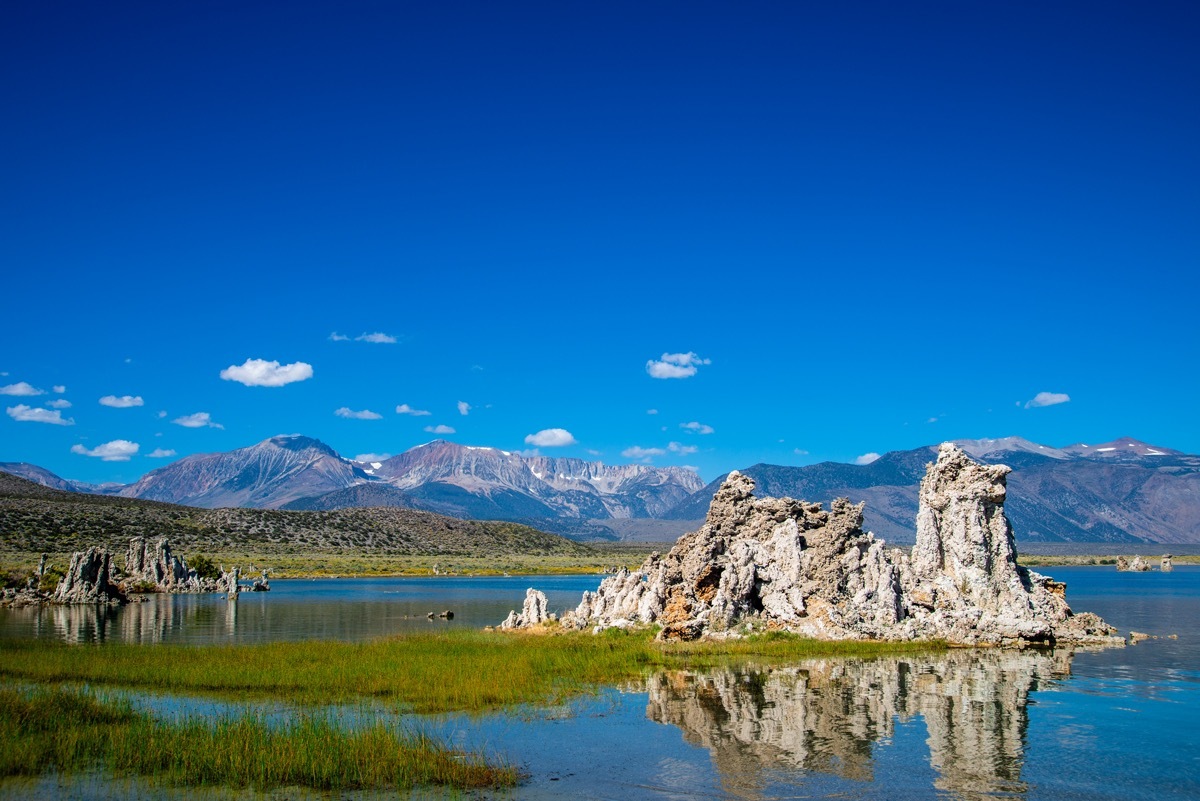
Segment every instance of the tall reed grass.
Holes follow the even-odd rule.
[[[404,788],[434,784],[463,789],[515,785],[521,776],[513,767],[489,764],[481,755],[458,752],[425,736],[379,722],[350,729],[317,714],[271,724],[256,716],[227,716],[214,719],[160,720],[134,710],[127,700],[99,698],[86,691],[40,688],[29,691],[0,687],[0,776],[39,775],[52,770],[67,774],[98,769],[116,775],[140,775],[168,784],[198,787],[218,785],[264,789],[293,785],[325,790]]]

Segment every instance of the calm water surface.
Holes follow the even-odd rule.
[[[1119,649],[1038,651],[958,650],[943,655],[872,659],[808,659],[786,667],[707,671],[666,671],[558,708],[484,717],[443,716],[418,723],[464,747],[479,748],[526,768],[532,777],[518,790],[485,796],[516,799],[772,799],[815,798],[864,799],[1200,799],[1200,568],[1184,566],[1171,573],[1126,574],[1107,568],[1047,568],[1042,571],[1067,582],[1072,608],[1097,612],[1122,630],[1177,636]],[[519,605],[530,583],[548,592],[553,609],[574,606],[581,590],[595,588],[600,577],[344,580],[275,583],[269,596],[243,595],[233,616],[223,598],[163,598],[90,620],[52,610],[0,613],[0,636],[198,642],[331,637],[354,639],[434,626],[494,624]],[[0,785],[4,797],[188,798],[194,793],[166,791],[134,782],[44,780]],[[147,707],[171,715],[183,709],[212,713],[214,704],[179,698],[143,698]],[[222,790],[205,798],[327,798],[288,790],[267,796]],[[456,610],[455,621],[430,623],[424,615],[445,608]],[[349,709],[348,719],[387,711]]]

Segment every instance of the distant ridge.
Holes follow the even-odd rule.
[[[1106,443],[1051,448],[1015,436],[998,439],[959,440],[955,443],[978,460],[1009,465],[1007,512],[1019,540],[1038,542],[1127,542],[1200,543],[1200,457],[1126,437]],[[866,502],[865,527],[894,544],[911,544],[914,540],[918,485],[926,464],[936,457],[936,447],[928,446],[906,451],[889,452],[867,466],[828,462],[799,467],[758,464],[740,471],[756,479],[759,495],[783,495],[826,503],[838,496]],[[723,475],[669,513],[669,517],[682,520],[702,519],[712,495],[724,480]]]
[[[290,434],[230,452],[190,456],[153,471],[132,485],[97,487],[63,479],[39,467],[23,463],[0,463],[0,469],[61,490],[112,494],[206,507],[222,506],[322,511],[367,507],[424,510],[459,518],[509,520],[583,539],[671,539],[702,520],[724,475],[705,487],[691,470],[638,465],[612,466],[570,458],[527,457],[493,448],[462,446],[439,439],[383,461],[367,463],[344,459],[322,441]],[[1017,437],[956,441],[974,459],[1010,465],[1007,510],[1018,537],[1025,542],[1110,542],[1200,543],[1200,457],[1126,437],[1110,442],[1051,447]],[[758,481],[757,493],[827,502],[838,496],[866,502],[866,527],[894,544],[913,542],[917,484],[936,451],[934,445],[888,453],[868,465],[827,462],[801,467],[759,464],[741,470]],[[652,527],[633,525],[639,521],[659,521]]]

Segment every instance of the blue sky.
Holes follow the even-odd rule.
[[[0,261],[3,265],[0,460],[34,462],[72,479],[129,481],[175,456],[243,447],[280,432],[315,435],[346,455],[400,452],[452,428],[455,442],[598,459],[693,465],[708,479],[737,466],[838,461],[955,438],[1018,435],[1055,445],[1131,436],[1198,453],[1200,186],[1200,6],[1184,3],[762,3],[746,9],[723,3],[130,3],[9,3],[0,26],[0,148]],[[251,360],[309,366],[312,376],[273,387],[237,382]]]

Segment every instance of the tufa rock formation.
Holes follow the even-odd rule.
[[[500,625],[500,629],[513,629],[533,627],[549,620],[553,620],[555,616],[549,613],[547,609],[547,598],[543,592],[528,587],[522,611],[518,616],[514,609]]]
[[[1172,563],[1173,556],[1170,554],[1165,554],[1161,557],[1160,570],[1163,572],[1173,572],[1173,561]]]
[[[862,530],[862,507],[838,498],[825,510],[821,505],[785,498],[754,498],[754,481],[734,471],[714,496],[704,526],[680,538],[667,555],[652,554],[637,572],[621,571],[603,581],[595,593],[587,592],[576,610],[563,616],[564,625],[598,629],[636,624],[661,624],[660,639],[692,640],[703,636],[737,636],[739,627],[780,629],[822,639],[943,639],[961,645],[1016,645],[1026,643],[1118,643],[1114,630],[1093,614],[1073,614],[1065,600],[1065,586],[1018,565],[1012,531],[1003,509],[1007,467],[979,465],[953,444],[945,443],[921,484],[916,543],[910,558],[899,550],[885,551],[883,542]]]
[[[93,547],[81,552],[75,552],[72,556],[68,571],[58,585],[50,600],[54,603],[63,604],[84,604],[125,603],[127,599],[122,591],[111,579],[111,555],[106,549]]]
[[[173,554],[168,540],[163,538],[152,550],[143,536],[130,539],[125,559],[126,582],[129,587],[135,584],[153,584],[155,592],[180,593],[212,592],[217,590],[216,581],[200,579],[194,570],[189,569],[184,559]]]

